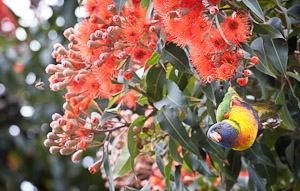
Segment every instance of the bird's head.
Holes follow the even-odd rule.
[[[228,148],[233,148],[235,145],[237,138],[238,140],[239,130],[235,128],[234,128],[232,124],[230,124],[224,120],[224,121],[217,123],[210,127],[207,133],[207,137],[215,143],[223,147]]]

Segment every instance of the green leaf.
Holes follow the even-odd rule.
[[[171,108],[180,108],[187,112],[187,103],[185,98],[183,94],[179,89],[177,85],[172,81],[167,80],[167,94],[165,98],[159,101],[154,103],[154,105],[159,111],[163,106],[167,106]]]
[[[284,125],[285,125],[290,129],[295,129],[295,127],[293,119],[292,119],[288,109],[286,105],[285,96],[284,92],[282,91],[280,91],[277,96],[276,100],[275,101],[276,104],[281,104],[282,106],[282,108],[278,111],[278,115],[281,120],[283,120]]]
[[[157,65],[153,65],[149,70],[147,74],[146,79],[147,86],[146,93],[154,99],[157,100],[161,100],[163,96],[163,89],[166,79],[166,73],[162,66]]]
[[[107,110],[111,108],[116,102],[119,98],[119,97],[123,96],[123,93],[119,92],[121,93],[116,94],[118,95],[113,96],[113,97],[109,102],[107,108],[104,110]]]
[[[229,174],[231,178],[235,181],[238,177],[241,167],[241,152],[236,151],[232,150],[230,150],[227,156],[227,159],[229,163],[229,165],[226,165],[226,170],[228,175]]]
[[[249,176],[250,180],[254,183],[257,189],[262,191],[266,191],[266,181],[257,174],[251,165],[250,161],[248,161],[248,168]]]
[[[113,0],[113,1],[116,6],[118,13],[119,15],[123,7],[127,1],[128,0]]]
[[[268,157],[274,166],[267,165],[263,164],[254,164],[254,167],[258,174],[264,178],[266,178],[268,184],[271,185],[274,183],[275,183],[277,176],[277,172],[275,164],[275,159],[272,153],[269,148],[265,145],[261,145],[262,150],[264,154],[264,155]]]
[[[143,82],[140,78],[136,73],[137,72],[133,72],[133,75],[131,79],[130,80],[134,83],[142,83]]]
[[[121,177],[128,173],[131,169],[130,162],[130,155],[127,144],[123,147],[123,149],[119,157],[118,158],[116,163],[114,167],[113,176],[114,179],[118,177]]]
[[[178,147],[175,141],[171,136],[169,142],[169,147],[172,158],[177,162],[181,164],[183,164],[183,160],[179,154],[177,148],[178,150]]]
[[[213,174],[210,170],[206,161],[199,159],[198,158],[196,155],[192,154],[190,154],[190,159],[193,170],[198,172],[203,175],[209,177],[215,177],[217,176]]]
[[[115,117],[118,116],[117,114],[109,112],[105,111],[107,112],[103,112],[105,113],[101,116],[100,124],[101,126],[105,124],[106,122]]]
[[[207,99],[206,104],[208,113],[212,119],[214,123],[217,123],[216,116],[214,109],[214,106],[211,100],[209,99]]]
[[[261,37],[260,37],[256,39],[251,43],[251,47],[250,47],[246,44],[244,44],[242,45],[243,49],[249,53],[253,56],[257,56],[259,58],[259,62],[255,65],[256,68],[262,72],[275,78],[276,78],[276,75],[270,70],[269,65],[269,60],[265,52],[265,49],[263,45],[263,41]]]
[[[213,87],[212,83],[208,83],[204,86],[200,86],[200,88],[204,94],[205,94],[208,99],[214,103],[215,103],[214,87]]]
[[[170,186],[170,178],[171,172],[173,161],[172,157],[171,156],[170,151],[168,154],[168,163],[165,167],[164,172],[165,170],[165,184],[169,191],[170,189],[171,191]]]
[[[261,146],[256,140],[253,145],[248,149],[245,151],[244,155],[247,159],[256,164],[262,164],[269,165],[273,166],[275,165],[272,165],[272,161],[266,156],[264,154],[262,151]]]
[[[300,82],[300,75],[298,75],[292,72],[287,72],[286,75],[292,77],[298,81]]]
[[[295,142],[293,139],[291,142],[287,147],[285,151],[286,158],[288,162],[291,166],[293,166],[294,160],[294,150]]]
[[[270,39],[269,37],[265,36],[263,36],[263,39],[265,47],[266,53],[270,59],[271,59],[274,66],[280,73],[285,74],[286,74],[287,65],[288,57],[288,47],[287,42],[283,39]]]
[[[300,34],[300,26],[298,27],[292,30],[294,31],[288,35],[289,40],[290,39]]]
[[[175,44],[171,42],[167,45],[166,45],[164,50],[163,52],[163,56],[164,62],[170,62],[174,67],[180,71],[190,74],[192,74],[189,63],[190,61],[188,58],[188,57],[185,52],[185,51]]]
[[[115,191],[114,182],[112,172],[110,166],[108,155],[108,151],[107,151],[105,152],[104,153],[104,159],[103,163],[105,171],[107,177],[109,177],[108,184],[109,182],[109,190],[111,191]]]
[[[150,191],[150,182],[149,182],[139,191]]]
[[[138,126],[138,127],[142,128],[147,118],[143,116],[139,116],[130,126],[128,132],[128,137],[127,142],[128,146],[128,150],[130,154],[130,165],[133,172],[135,173],[134,168],[134,163],[135,159],[138,154],[138,143],[133,141],[133,136],[134,136],[137,134],[133,132],[133,128],[134,126]]]
[[[179,165],[175,167],[176,171],[175,169],[175,183],[176,191],[181,191],[183,190],[182,186],[181,177],[181,165]]]
[[[260,6],[257,0],[242,0],[245,5],[257,16],[263,21],[265,22],[264,15]]]
[[[154,65],[158,63],[160,56],[160,54],[156,53],[155,51],[150,58],[146,61],[145,67],[148,66]]]
[[[275,2],[279,8],[283,13],[284,17],[285,17],[286,27],[288,30],[288,35],[291,27],[291,22],[289,17],[287,13],[287,9],[285,7],[281,6],[281,1],[279,0],[273,0],[273,2]]]
[[[160,171],[160,172],[164,178],[165,176],[165,168],[164,164],[160,155],[156,155],[156,162],[157,166]]]
[[[254,23],[254,28],[253,32],[260,34],[262,34],[269,35],[271,39],[278,38],[284,38],[282,34],[277,29],[272,26],[268,24],[264,24],[262,23],[258,24]]]
[[[187,74],[179,71],[174,68],[172,68],[170,72],[169,79],[170,80],[171,80],[176,83],[181,91],[185,91],[184,90],[186,87],[189,81],[189,78]]]
[[[192,137],[193,138],[191,138],[196,145],[198,147],[203,148],[208,152],[213,155],[221,159],[225,159],[226,158],[225,156],[224,149],[216,144],[209,140],[206,135],[201,131],[203,130],[198,130],[197,132],[193,132]]]
[[[164,108],[159,114],[157,117],[157,120],[162,130],[169,134],[175,140],[184,148],[188,150],[197,155],[199,155],[200,154],[198,150],[195,146],[191,141],[187,133],[185,128],[182,124],[182,123],[171,108],[165,107]]]

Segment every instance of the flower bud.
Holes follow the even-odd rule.
[[[119,53],[118,56],[119,59],[123,60],[127,57],[127,53],[124,51],[123,51]]]
[[[74,44],[78,44],[79,41],[78,41],[77,37],[73,34],[71,34],[68,39],[68,40]]]
[[[60,144],[50,139],[46,139],[44,142],[44,144],[46,147],[57,146]]]
[[[49,152],[52,154],[55,154],[59,152],[61,148],[62,147],[56,146],[52,146],[49,148]]]
[[[57,135],[52,132],[50,132],[47,134],[47,138],[53,140],[55,140],[59,138]]]
[[[118,15],[117,9],[115,5],[116,4],[110,4],[107,8],[107,10],[116,15],[117,13]]]
[[[56,65],[52,64],[49,64],[46,68],[45,70],[47,72],[45,73],[52,74],[56,72],[59,72],[58,67],[57,69]]]
[[[69,45],[68,43],[68,48],[75,51],[79,51],[80,50],[78,45],[71,43]]]
[[[209,12],[211,15],[215,15],[218,14],[219,10],[218,7],[214,6],[212,6],[211,8],[210,6]]]
[[[60,150],[60,154],[63,155],[69,155],[75,152],[77,150],[74,148],[63,148]]]
[[[152,49],[150,50],[155,50],[157,46],[156,43],[152,42],[151,42],[148,44],[148,48]]]
[[[52,127],[52,132],[55,134],[60,134],[64,132],[61,127],[57,126],[56,125],[53,129]]]
[[[79,161],[80,160],[81,160],[83,152],[83,150],[79,150],[75,152],[72,156],[72,158],[71,158],[73,163],[75,163]]]
[[[72,107],[71,106],[68,102],[65,102],[63,105],[64,110],[73,111]]]
[[[246,78],[241,78],[237,79],[238,84],[241,86],[245,86],[247,84],[248,80],[247,76]]]
[[[123,74],[124,79],[126,80],[130,80],[132,78],[133,74],[132,70],[131,69],[127,69],[129,70],[126,70]]]
[[[62,117],[63,116],[57,113],[54,113],[52,116],[52,120],[55,121]],[[50,124],[50,126],[51,126],[51,125]]]
[[[133,139],[134,142],[138,142],[139,141],[139,137],[135,135],[134,135],[132,139]]]
[[[149,29],[149,33],[156,33],[157,31],[156,27],[154,26],[150,26]]]
[[[247,69],[244,71],[244,76],[246,77],[250,77],[252,74],[251,70]]]
[[[88,170],[89,170],[90,173],[94,174],[98,172],[102,164],[103,160],[101,159],[97,161],[92,165],[90,166]]]
[[[134,126],[132,130],[134,133],[140,133],[141,130],[140,127],[136,126]]]
[[[97,59],[94,63],[94,65],[96,68],[100,68],[104,63],[104,61],[98,60]]]
[[[251,63],[256,64],[259,62],[259,58],[256,56],[251,57],[251,61],[250,59]]]
[[[109,53],[101,53],[99,57],[99,60],[103,62],[104,62],[108,59],[111,54]]]
[[[114,23],[118,24],[116,25],[121,25],[121,19],[119,15],[114,15],[113,18]]]
[[[79,141],[75,140],[69,140],[67,141],[66,141],[64,145],[67,147],[65,148],[71,148],[76,145]]]
[[[69,68],[67,68],[63,71],[63,75],[67,77],[67,76],[71,76],[77,73],[77,72]]]

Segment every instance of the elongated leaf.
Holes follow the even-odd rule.
[[[203,175],[209,177],[215,177],[217,176],[213,174],[210,170],[207,163],[206,162],[206,161],[198,159],[196,155],[192,154],[190,154],[190,159],[193,170],[198,172]]]
[[[117,95],[113,96],[113,97],[109,102],[107,108],[104,110],[107,110],[111,108],[116,102],[119,98],[120,97],[124,95],[123,93],[118,93]]]
[[[150,186],[151,186],[149,181],[140,191],[150,191]]]
[[[172,137],[170,137],[169,143],[169,147],[172,158],[177,162],[181,164],[183,164],[183,160],[179,154],[177,150],[178,146],[177,147],[176,143]]]
[[[275,78],[276,78],[276,75],[270,70],[269,65],[269,59],[266,54],[265,49],[265,48],[263,45],[263,39],[260,37],[256,39],[251,43],[251,49],[248,45],[244,44],[243,47],[243,48],[253,56],[257,56],[259,58],[259,62],[255,65],[256,68],[262,72],[271,76]]]
[[[145,67],[150,65],[150,66],[158,63],[160,56],[160,54],[156,53],[155,51],[150,58],[146,61]]]
[[[185,128],[182,124],[182,123],[171,108],[165,107],[157,117],[157,120],[161,128],[167,133],[175,140],[184,148],[188,150],[197,155],[199,155],[200,154],[198,150],[195,146],[191,141],[187,133]]]
[[[163,177],[165,177],[165,166],[160,155],[156,155],[156,163],[159,170]]]
[[[271,184],[275,183],[277,176],[277,172],[275,164],[275,159],[272,153],[269,148],[265,145],[261,145],[262,150],[265,156],[267,156],[270,160],[274,166],[267,165],[263,164],[254,164],[254,167],[256,171],[257,171],[259,175],[266,179],[269,185],[273,185]]]
[[[255,184],[255,186],[258,190],[265,191],[266,189],[266,181],[257,174],[253,168],[249,160],[248,162],[248,167],[249,177],[251,181]]]
[[[189,81],[188,82],[189,78],[188,75],[186,73],[180,72],[177,70],[177,74],[176,76],[176,72],[174,68],[173,68],[170,73],[169,78],[171,80],[176,83],[181,91],[185,91],[184,90],[186,87]]]
[[[300,82],[300,75],[294,74],[296,73],[288,72],[287,71],[286,75],[292,77],[298,81]]]
[[[105,113],[101,116],[100,125],[104,125],[106,122],[115,117],[118,116],[117,114],[109,112],[103,112]]]
[[[230,150],[228,154],[227,159],[229,163],[229,165],[226,165],[226,170],[227,172],[233,180],[236,180],[238,177],[241,167],[241,153],[237,151],[231,150]]]
[[[293,139],[291,142],[287,147],[285,151],[286,158],[288,162],[291,166],[293,166],[294,160],[294,150],[295,142]]]
[[[270,39],[269,37],[265,36],[263,36],[263,39],[265,47],[266,53],[270,59],[271,59],[274,66],[280,73],[284,74],[286,73],[288,56],[288,47],[287,42],[283,39]]]
[[[214,123],[217,123],[216,116],[214,109],[213,103],[208,99],[207,100],[206,104],[208,113],[212,119]]]
[[[214,88],[212,83],[208,83],[204,86],[200,86],[200,88],[206,96],[206,97],[212,101],[214,104],[215,102]]]
[[[170,187],[170,180],[171,170],[173,162],[173,160],[169,151],[168,156],[168,164],[166,165],[164,171],[165,169],[165,181],[166,187],[169,189],[167,190],[171,190]]]
[[[285,19],[286,27],[288,30],[288,35],[291,27],[291,22],[289,17],[287,13],[287,9],[281,5],[281,0],[272,0],[275,1],[275,2],[279,8],[283,13]]]
[[[265,21],[264,16],[264,15],[260,6],[257,0],[242,0],[245,5],[257,16],[263,21]]]
[[[283,120],[283,122],[287,127],[291,129],[295,129],[295,127],[293,119],[292,119],[288,109],[286,105],[285,96],[284,92],[282,91],[280,91],[275,101],[276,104],[281,104],[282,106],[282,108],[278,111],[278,115],[281,120]]]
[[[254,30],[253,30],[255,33],[269,35],[271,39],[276,38],[284,38],[282,34],[277,29],[272,26],[268,24],[262,24],[264,23],[256,24],[254,22]]]
[[[154,99],[157,100],[161,100],[163,96],[163,89],[166,79],[166,73],[162,66],[154,65],[156,66],[152,66],[149,70],[146,77],[147,86],[146,93]]]
[[[180,48],[180,47],[173,43],[168,43],[170,44],[166,45],[164,50],[163,53],[164,62],[169,62],[177,69],[183,72],[187,73],[192,74],[191,70],[190,69],[189,62],[190,62],[184,50]]]
[[[114,179],[118,177],[121,177],[126,174],[131,170],[130,159],[130,152],[129,154],[127,143],[123,148],[123,149],[114,167],[113,176]]]
[[[114,182],[112,173],[109,162],[108,154],[107,150],[105,153],[104,151],[104,159],[103,163],[105,171],[107,177],[109,177],[108,184],[109,182],[109,190],[111,191],[115,191]]]
[[[181,177],[181,165],[174,167],[176,168],[175,173],[175,181],[176,191],[181,191],[183,190],[182,186]]]
[[[164,99],[154,103],[154,106],[158,109],[160,110],[163,106],[167,106],[171,108],[180,108],[187,112],[187,103],[185,98],[183,94],[175,83],[172,81],[167,80],[167,94],[165,98]]]
[[[133,132],[133,127],[136,126],[140,127],[141,128],[143,127],[144,123],[147,118],[143,116],[139,116],[130,126],[128,132],[128,141],[127,139],[128,146],[128,150],[130,154],[130,165],[133,172],[135,173],[134,168],[134,163],[135,159],[138,154],[138,143],[133,141],[133,136],[137,135]]]
[[[255,141],[253,145],[250,148],[246,150],[244,155],[247,159],[256,164],[262,164],[274,166],[272,163],[272,162],[267,156],[266,157],[262,151],[260,144]]]
[[[113,0],[113,1],[116,6],[118,13],[119,15],[121,11],[127,0]]]

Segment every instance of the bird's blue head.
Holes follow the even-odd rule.
[[[239,135],[239,133],[237,129],[236,129],[230,124],[225,121],[224,121],[217,123],[210,127],[207,133],[207,136],[210,140],[219,145],[226,148],[232,148],[234,147]]]

